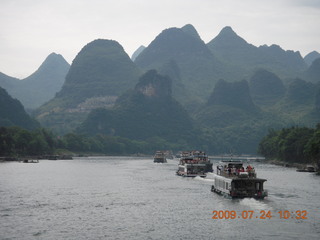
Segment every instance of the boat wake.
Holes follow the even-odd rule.
[[[260,200],[257,200],[253,198],[245,198],[240,200],[240,204],[246,206],[250,207],[250,209],[261,210],[272,210],[270,206],[266,203]]]
[[[214,181],[214,179],[203,178],[199,176],[197,176],[193,179],[197,180],[207,182],[213,183]]]

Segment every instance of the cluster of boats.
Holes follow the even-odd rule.
[[[261,199],[265,198],[268,194],[263,185],[266,179],[258,178],[254,168],[249,164],[245,169],[242,160],[222,160],[215,171],[213,171],[213,165],[210,161],[208,156],[205,152],[199,151],[187,151],[181,153],[178,166],[177,175],[185,177],[207,177],[208,172],[214,181],[210,191],[232,198],[243,198],[247,197],[252,198]],[[154,157],[154,162],[167,163],[165,152],[157,151]]]

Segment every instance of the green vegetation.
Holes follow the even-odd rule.
[[[285,128],[279,131],[271,130],[268,135],[264,137],[260,143],[258,152],[264,156],[269,159],[275,159],[286,162],[293,163],[315,163],[320,161],[320,125],[319,123],[315,129],[303,127],[297,127]]]
[[[281,99],[285,94],[286,90],[282,81],[278,76],[271,72],[264,69],[260,69],[256,71],[250,79],[249,83],[251,95],[254,102],[258,105],[267,106],[271,106]]]
[[[18,127],[0,127],[0,156],[30,156],[37,155],[52,154],[57,146],[59,146],[59,141],[48,131],[44,129],[39,129],[31,131]]]
[[[56,98],[63,98],[69,101],[68,107],[73,107],[89,98],[100,96],[114,95],[117,96],[121,94],[136,84],[141,73],[137,66],[132,62],[119,43],[115,41],[109,40],[98,39],[86,45],[78,54],[74,60],[66,77],[65,83],[61,91],[57,94]]]
[[[191,118],[185,110],[171,95],[171,79],[158,74],[155,70],[151,70],[141,77],[134,90],[129,91],[118,99],[115,106],[112,110],[102,109],[97,109],[91,112],[86,120],[78,130],[82,133],[93,135],[100,133],[119,136],[132,139],[145,140],[154,137],[159,137],[173,143],[182,139],[187,142],[191,138],[193,129],[193,122]]]
[[[38,122],[33,119],[25,112],[24,108],[21,103],[17,99],[13,99],[7,92],[6,90],[0,87],[0,126],[19,126],[28,129],[32,129],[36,128],[40,126]]]
[[[110,136],[100,134],[93,136],[87,136],[82,134],[70,133],[60,137],[55,135],[51,132],[43,128],[30,131],[17,127],[0,127],[0,156],[12,156],[16,157],[33,156],[39,156],[57,154],[62,152],[75,153],[117,155],[140,154],[138,153],[153,154],[156,150],[163,149],[172,149],[175,151],[182,149],[188,149],[188,147],[182,143],[171,143],[159,137],[154,137],[150,138],[146,141],[131,140],[126,138]]]
[[[61,89],[54,98],[36,110],[34,114],[42,126],[54,129],[58,133],[64,134],[73,130],[79,126],[79,121],[82,122],[90,111],[95,108],[95,103],[90,104],[86,104],[86,101],[98,98],[108,97],[115,98],[125,92],[136,84],[141,73],[140,69],[132,62],[122,47],[117,41],[98,39],[87,44],[78,54],[74,60],[66,77],[65,82]],[[104,105],[112,104],[104,102]]]

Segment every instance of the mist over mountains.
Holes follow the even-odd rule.
[[[171,28],[163,30],[147,47],[140,46],[130,59],[120,44],[113,40],[97,39],[83,47],[69,67],[61,55],[51,54],[34,74],[22,81],[0,73],[0,85],[7,90],[9,94],[21,101],[26,108],[34,109],[33,116],[45,127],[53,129],[56,133],[63,134],[73,131],[90,135],[101,134],[125,137],[131,139],[143,140],[156,138],[170,143],[179,142],[184,146],[195,147],[211,152],[218,153],[225,152],[254,153],[259,142],[269,129],[298,125],[311,127],[320,122],[320,54],[315,51],[302,58],[299,52],[282,50],[278,45],[256,47],[237,35],[230,26],[223,28],[219,34],[206,44],[192,25],[189,24],[181,28]]]

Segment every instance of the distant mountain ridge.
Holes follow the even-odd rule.
[[[308,66],[310,66],[313,62],[315,60],[319,58],[320,58],[320,53],[316,51],[313,51],[311,52],[304,57],[304,59]]]
[[[61,88],[65,80],[65,77],[68,71],[70,66],[63,57],[59,54],[51,53],[36,71],[28,77],[22,80],[19,80],[15,78],[12,78],[3,74],[0,75],[0,85],[7,90],[10,95],[20,100],[23,105],[28,109],[34,109],[40,106],[52,98]]]
[[[220,33],[213,39],[207,43],[208,47],[217,58],[223,62],[231,65],[232,66],[242,68],[244,72],[249,72],[254,70],[257,68],[263,68],[273,72],[280,76],[287,77],[294,77],[302,71],[306,70],[307,66],[299,52],[289,51],[285,51],[275,44],[270,46],[265,45],[258,47],[248,43],[234,32],[232,28],[228,26],[222,29]]]
[[[142,45],[136,50],[135,51],[132,55],[131,57],[132,61],[136,61],[135,60],[146,47]]]
[[[219,62],[200,38],[195,28],[191,25],[187,25],[181,28],[170,28],[162,31],[136,59],[135,62],[138,66],[145,70],[155,69],[159,71],[166,65],[173,62],[177,67],[179,69],[181,82],[189,90],[191,95],[196,98],[200,95],[202,100],[209,95],[215,83],[218,81],[220,72],[223,71],[223,65]],[[173,90],[175,96],[176,96],[174,88]]]

